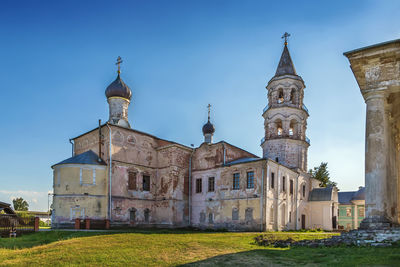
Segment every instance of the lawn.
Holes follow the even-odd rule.
[[[52,266],[67,265],[71,266],[82,265],[90,266],[107,265],[136,266],[173,266],[189,264],[195,266],[232,266],[299,265],[309,264],[314,265],[339,265],[343,266],[366,265],[400,265],[400,247],[384,248],[299,248],[281,249],[260,247],[254,244],[253,239],[258,233],[223,233],[159,230],[150,231],[114,232],[90,232],[56,231],[40,232],[13,239],[0,239],[0,265],[37,265]],[[324,238],[332,234],[326,233],[269,233],[275,237],[285,239],[289,237],[296,240],[315,238]]]

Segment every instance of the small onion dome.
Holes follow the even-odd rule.
[[[131,89],[126,85],[120,77],[120,75],[119,73],[115,81],[112,82],[107,88],[105,92],[105,94],[107,98],[114,97],[121,97],[130,100],[132,95]]]
[[[204,125],[202,129],[204,135],[207,134],[213,134],[215,132],[215,128],[213,124],[208,120],[209,121],[205,124]]]

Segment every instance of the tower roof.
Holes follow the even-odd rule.
[[[105,94],[107,98],[114,97],[121,97],[130,100],[132,95],[131,89],[126,85],[120,77],[120,74],[118,73],[117,77],[107,88],[105,92]]]
[[[120,68],[120,64],[123,62],[120,56],[119,58],[118,56],[116,64],[118,66],[118,70],[117,72],[118,74],[116,80],[113,81],[107,88],[105,92],[107,98],[114,97],[121,97],[130,100],[132,95],[131,89],[124,83],[120,76],[121,71]]]
[[[287,47],[287,43],[285,42],[284,48],[275,74],[275,78],[276,76],[289,75],[297,75],[295,68],[290,55],[289,51]]]
[[[206,124],[204,124],[203,128],[202,126],[202,130],[204,135],[209,134],[213,134],[215,132],[215,128],[213,124],[210,121],[210,112],[211,106],[209,103],[207,107],[208,109],[208,120]]]

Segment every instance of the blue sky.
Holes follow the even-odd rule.
[[[290,32],[289,49],[297,71],[306,83],[305,102],[310,112],[307,135],[311,140],[308,162],[310,168],[326,160],[332,176],[342,191],[353,190],[364,183],[364,151],[365,105],[343,52],[368,45],[400,38],[400,1],[169,1],[0,1],[0,75],[2,127],[0,133],[0,201],[10,202],[10,198],[21,196],[27,199],[32,209],[47,210],[47,193],[52,190],[52,171],[50,166],[70,156],[71,148],[68,139],[96,127],[98,119],[108,120],[108,108],[104,93],[105,87],[115,79],[116,73],[115,61],[118,55],[123,58],[122,77],[134,92],[129,111],[129,118],[133,128],[187,145],[199,145],[203,140],[201,129],[207,118],[207,103],[213,104],[212,119],[216,127],[215,141],[224,140],[261,156],[260,140],[263,135],[262,111],[267,102],[266,82],[274,75],[283,47],[281,36],[285,31]]]

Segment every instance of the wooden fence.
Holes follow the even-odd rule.
[[[17,215],[13,215],[4,214],[0,215],[0,236],[3,237],[8,237],[14,234],[17,236],[19,236],[24,233],[38,231],[39,225],[39,218],[35,217],[21,217]]]

